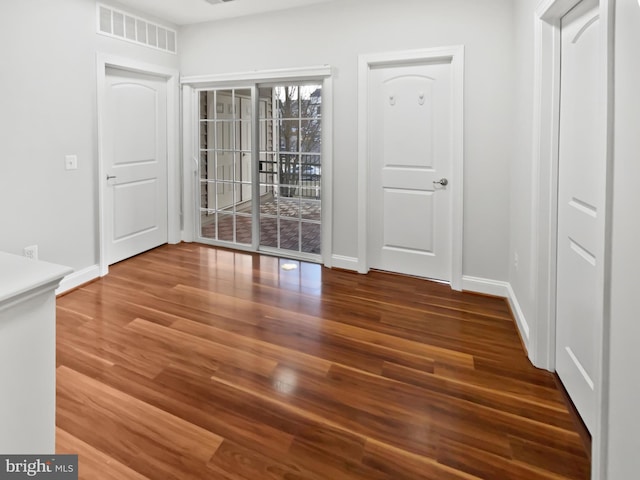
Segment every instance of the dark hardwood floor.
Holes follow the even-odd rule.
[[[505,300],[451,291],[448,286],[412,278],[375,272],[365,276],[303,263],[188,244],[162,247],[111,267],[109,276],[58,298],[57,383],[57,452],[80,454],[80,479],[209,479],[242,480],[300,479],[324,480],[481,479],[588,479],[590,465],[579,435],[551,374],[535,369],[526,358]],[[282,270],[283,263],[296,263],[296,270]]]

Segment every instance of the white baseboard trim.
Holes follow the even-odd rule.
[[[462,289],[465,291],[469,291],[482,294],[498,296],[508,298],[509,294],[510,285],[506,282],[470,276],[462,276]]]
[[[517,297],[510,284],[508,284],[509,293],[508,298],[518,328],[529,357],[531,358],[530,341],[530,328],[520,305],[518,301]]]
[[[59,295],[99,277],[100,273],[99,265],[94,265],[72,273],[63,278],[58,288],[55,292],[56,295]]]
[[[357,258],[339,255],[332,255],[331,259],[332,265],[331,263],[332,268],[339,268],[347,270],[358,271],[358,266],[359,262]]]
[[[510,283],[506,282],[476,277],[467,276],[463,276],[462,283],[463,290],[490,295],[500,296],[507,299],[515,318],[516,324],[528,354],[530,350],[530,328]]]

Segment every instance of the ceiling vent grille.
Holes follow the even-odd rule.
[[[100,34],[147,46],[148,47],[175,54],[177,53],[177,32],[169,28],[114,8],[101,4],[97,4],[97,30]]]

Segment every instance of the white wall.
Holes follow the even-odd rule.
[[[535,328],[536,317],[536,304],[538,293],[536,289],[535,266],[536,256],[535,247],[534,217],[537,213],[532,210],[534,173],[533,166],[533,144],[534,40],[534,12],[539,0],[516,0],[514,4],[513,31],[515,62],[515,92],[513,116],[514,133],[513,154],[511,159],[509,184],[510,190],[510,246],[507,260],[509,267],[509,281],[523,315],[531,331]],[[531,339],[524,338],[526,344]],[[516,254],[518,258],[517,265],[515,260]]]
[[[610,354],[608,480],[624,480],[638,477],[640,470],[640,384],[638,373],[640,362],[640,350],[637,345],[640,338],[640,320],[638,314],[638,305],[640,258],[640,217],[638,210],[640,203],[640,94],[638,88],[640,84],[640,58],[637,53],[640,42],[640,7],[636,0],[618,0],[616,4],[615,66],[615,106],[613,246],[612,263],[610,329]]]
[[[39,244],[39,258],[81,270],[97,264],[97,180],[96,51],[136,58],[149,63],[177,68],[178,57],[96,34],[96,9],[94,0],[21,0],[0,2],[0,250],[21,255],[24,245]],[[64,171],[64,154],[77,154],[79,167],[77,171]]]
[[[265,15],[191,26],[181,29],[181,73],[185,76],[329,64],[337,70],[334,79],[334,254],[357,258],[357,62],[359,54],[464,44],[466,48],[465,93],[465,157],[464,274],[498,280],[506,280],[508,276],[507,254],[509,247],[509,166],[512,137],[513,61],[511,17],[512,0],[395,0],[343,0],[335,2]]]

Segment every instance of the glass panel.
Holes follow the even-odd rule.
[[[299,176],[298,155],[282,154],[279,157],[279,171],[280,195],[287,197],[291,197],[295,195],[296,187],[299,182]]]
[[[235,96],[238,100],[242,100],[247,102],[247,106],[250,107],[251,93],[251,89],[237,89],[233,92],[235,92]],[[242,112],[242,117],[246,114],[251,115],[251,109],[249,108],[250,109],[246,112]]]
[[[301,218],[308,220],[321,221],[321,201],[319,200],[307,198],[301,198]]]
[[[247,152],[251,152],[252,148],[252,124],[251,120],[243,120],[238,123],[237,135],[238,137],[238,146],[240,150]]]
[[[111,33],[111,10],[100,6],[100,32]]]
[[[260,120],[259,132],[260,152],[274,152],[277,144],[274,141],[275,134],[274,129],[274,122],[271,120]]]
[[[152,46],[157,46],[157,29],[156,25],[148,24],[148,44]]]
[[[229,151],[235,149],[235,135],[234,128],[235,122],[231,121],[223,120],[219,120],[215,122],[215,148],[219,150],[225,150]]]
[[[295,251],[299,251],[299,227],[300,225],[298,221],[292,220],[286,220],[283,219],[279,220],[280,232],[280,248]]]
[[[296,86],[280,86],[274,88],[274,91],[276,99],[276,113],[279,118],[287,119],[298,118],[299,112],[298,92],[300,87]]]
[[[216,239],[216,215],[211,211],[201,213],[201,236],[205,238]]]
[[[215,209],[214,199],[215,199],[215,182],[200,181],[201,189],[201,203],[200,207],[203,209]]]
[[[261,196],[260,203],[260,211],[262,215],[267,215],[276,216],[278,213],[278,206],[276,198],[272,191],[266,194]]]
[[[301,169],[301,179],[309,181],[315,181],[319,182],[321,177],[321,157],[318,155],[302,155],[301,158],[300,171]]]
[[[130,40],[136,40],[136,22],[135,18],[129,16],[125,16],[125,28],[126,38]]]
[[[291,198],[279,198],[279,215],[282,217],[287,217],[291,218],[298,219],[300,214],[300,199],[295,197]]]
[[[113,31],[114,35],[121,37],[124,37],[124,15],[121,15],[123,14],[117,12],[113,12]]]
[[[253,166],[251,161],[252,157],[250,153],[242,152],[243,153],[237,154],[237,158],[240,160],[236,162],[236,175],[235,180],[238,182],[251,184],[252,180]]]
[[[276,172],[277,170],[277,163],[273,154],[261,153],[259,157],[259,170],[261,173]],[[271,183],[273,182],[268,182]]]
[[[232,242],[234,241],[234,215],[230,214],[218,213],[218,240]]]
[[[202,121],[207,119],[211,120],[215,119],[216,110],[214,109],[215,103],[215,92],[211,91],[204,91],[199,93],[200,109],[200,115],[199,117]]]
[[[305,120],[301,121],[300,138],[301,136],[300,151],[302,152],[317,153],[321,152],[321,119],[314,119],[312,120]]]
[[[272,110],[269,108],[264,108],[271,105],[273,101],[273,89],[269,87],[262,87],[258,89],[258,93],[260,100],[261,105],[259,118],[263,119],[272,117]]]
[[[301,251],[305,253],[317,254],[321,254],[321,225],[319,224],[302,222],[301,225],[302,240]]]
[[[171,31],[167,31],[167,50],[168,50],[174,53],[176,52],[176,36],[175,32]]]
[[[200,150],[211,150],[215,148],[215,137],[214,122],[202,121],[200,123]]]
[[[219,210],[225,210],[233,209],[233,198],[234,194],[233,189],[233,183],[221,182],[217,182],[216,187],[216,193],[217,203],[216,208]]]
[[[252,243],[252,219],[251,215],[241,214],[243,215],[236,215],[236,242],[249,245]]]
[[[209,167],[213,162],[209,162],[209,158],[210,154],[209,152],[201,152],[200,155],[200,178],[203,179],[208,179]],[[211,158],[213,158],[212,154],[211,153]]]
[[[278,248],[278,234],[277,219],[270,217],[261,217],[260,222],[260,245],[268,247]]]
[[[299,152],[299,120],[284,120],[280,122],[278,130],[280,142],[279,143],[280,151],[289,152]]]
[[[157,46],[162,49],[166,49],[167,47],[167,30],[161,27],[158,27],[158,44]]]
[[[321,102],[322,98],[321,91],[321,85],[305,85],[300,87],[301,117],[306,118],[319,116],[321,112]]]
[[[147,41],[147,23],[141,20],[137,20],[137,40],[142,43],[146,43]]]
[[[279,87],[259,89],[259,159],[254,158],[252,146],[253,113],[250,89],[231,89],[200,92],[199,126],[201,195],[202,237],[245,245],[252,245],[252,204],[259,199],[253,198],[253,162],[259,162],[260,245],[311,254],[320,254],[321,211],[320,184],[322,174],[321,157],[321,143],[322,127],[320,118],[321,88],[316,85],[285,85]]]

